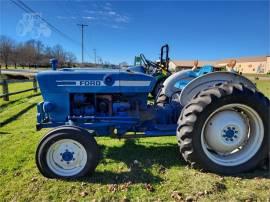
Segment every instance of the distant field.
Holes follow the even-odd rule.
[[[6,102],[0,99],[0,121],[3,125],[0,131],[0,201],[90,201],[94,199],[101,201],[118,201],[126,199],[137,201],[172,201],[180,199],[192,198],[201,201],[270,201],[270,186],[269,171],[260,168],[254,172],[241,175],[237,177],[225,177],[188,168],[180,156],[175,137],[146,138],[135,140],[121,140],[106,138],[96,138],[103,154],[103,158],[98,166],[95,174],[91,177],[73,181],[47,179],[40,175],[35,165],[34,157],[37,144],[47,130],[35,131],[36,117],[36,104],[42,100],[41,95],[36,95],[31,92],[10,97],[10,101]],[[256,86],[270,98],[270,81],[258,81]],[[32,83],[10,84],[10,92],[30,88]],[[134,166],[134,160],[140,161],[141,166]]]
[[[251,77],[270,77],[270,74],[243,74],[244,76]]]

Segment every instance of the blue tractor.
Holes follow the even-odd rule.
[[[229,72],[214,72],[206,74],[200,74],[191,70],[178,72],[168,77],[164,82],[158,98],[155,104],[148,104],[147,96],[153,89],[157,81],[153,76],[143,73],[130,70],[104,69],[67,68],[67,69],[44,71],[37,74],[37,78],[44,101],[37,105],[37,129],[54,128],[41,139],[36,152],[36,163],[38,168],[43,175],[50,178],[78,178],[93,173],[100,159],[99,147],[94,137],[103,136],[111,136],[120,138],[131,137],[176,136],[181,155],[192,166],[213,172],[229,175],[252,170],[267,156],[269,135],[269,101],[263,94],[258,91],[252,82],[238,74]]]

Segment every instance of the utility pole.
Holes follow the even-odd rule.
[[[81,27],[81,51],[82,53],[81,54],[82,58],[81,61],[83,65],[84,59],[84,27],[89,26],[85,24],[76,24]]]
[[[95,66],[96,64],[96,49],[93,49],[94,56]]]

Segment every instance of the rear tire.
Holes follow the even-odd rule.
[[[41,140],[37,148],[36,153],[36,163],[39,170],[45,177],[52,178],[76,178],[85,176],[93,173],[95,169],[98,164],[100,158],[98,146],[93,136],[88,131],[78,127],[64,126],[52,130]]]
[[[162,80],[158,81],[158,82],[151,93],[152,96],[155,100],[156,98],[159,94],[160,91],[163,86],[163,84],[164,80]]]
[[[269,139],[269,100],[262,94],[253,89],[250,89],[240,84],[222,84],[222,85],[207,89],[198,94],[186,105],[182,111],[178,122],[177,137],[181,153],[184,159],[192,166],[220,174],[231,175],[248,171],[255,168],[267,155],[269,147],[268,143]]]

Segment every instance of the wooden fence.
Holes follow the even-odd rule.
[[[0,94],[0,98],[3,98],[4,101],[9,101],[9,96],[10,96],[26,92],[31,91],[37,92],[38,90],[37,81],[35,77],[33,79],[27,80],[9,80],[5,79],[1,81],[0,80],[0,85],[2,85],[3,94]],[[32,82],[33,84],[33,88],[28,89],[15,92],[13,92],[9,93],[9,84],[14,83],[24,83],[27,82]]]

